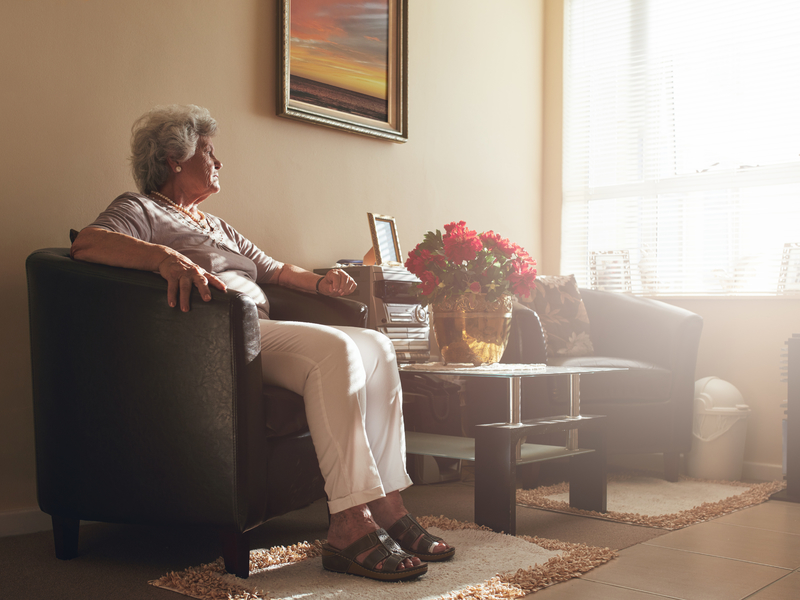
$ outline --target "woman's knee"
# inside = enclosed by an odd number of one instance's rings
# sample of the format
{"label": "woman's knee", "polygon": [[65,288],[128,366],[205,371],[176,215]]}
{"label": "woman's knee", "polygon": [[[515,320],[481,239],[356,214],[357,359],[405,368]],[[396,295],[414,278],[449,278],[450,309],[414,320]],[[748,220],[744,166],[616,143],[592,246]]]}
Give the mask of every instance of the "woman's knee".
{"label": "woman's knee", "polygon": [[303,323],[284,323],[280,328],[280,332],[273,329],[271,335],[264,336],[265,329],[262,327],[262,354],[269,361],[270,355],[294,356],[297,360],[316,367],[324,371],[339,370],[346,372],[359,371],[358,367],[353,370],[353,365],[360,365],[360,352],[356,343],[346,334],[334,327]]}
{"label": "woman's knee", "polygon": [[329,327],[323,334],[318,336],[315,342],[316,347],[315,353],[321,366],[324,363],[333,365],[335,369],[342,369],[353,372],[353,365],[360,365],[360,352],[358,347],[352,339],[340,331]]}
{"label": "woman's knee", "polygon": [[394,346],[392,342],[386,335],[371,329],[361,329],[360,334],[363,339],[362,343],[369,348],[372,353],[386,360],[394,361],[396,359]]}

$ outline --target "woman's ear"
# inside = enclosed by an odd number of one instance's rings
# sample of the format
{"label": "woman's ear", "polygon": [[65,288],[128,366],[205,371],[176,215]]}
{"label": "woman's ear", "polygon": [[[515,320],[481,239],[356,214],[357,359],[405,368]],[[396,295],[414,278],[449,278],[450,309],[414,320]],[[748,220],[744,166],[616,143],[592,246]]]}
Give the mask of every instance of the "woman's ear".
{"label": "woman's ear", "polygon": [[178,173],[181,171],[181,167],[179,163],[179,162],[171,158],[167,158],[167,162],[169,166],[171,171],[174,173]]}

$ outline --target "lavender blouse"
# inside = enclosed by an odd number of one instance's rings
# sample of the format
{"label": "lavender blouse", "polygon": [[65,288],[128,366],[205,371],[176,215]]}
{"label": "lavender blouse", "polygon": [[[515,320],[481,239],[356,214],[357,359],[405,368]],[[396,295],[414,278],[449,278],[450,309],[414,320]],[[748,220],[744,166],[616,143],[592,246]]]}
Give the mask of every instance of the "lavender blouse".
{"label": "lavender blouse", "polygon": [[280,269],[284,264],[271,258],[222,219],[206,213],[207,220],[211,226],[211,231],[205,231],[187,216],[173,208],[137,193],[127,192],[116,198],[97,218],[90,226],[124,234],[140,240],[169,247],[181,253],[204,269],[220,278],[229,288],[249,295],[256,303],[260,318],[269,319],[269,305],[265,294],[257,284],[268,282],[275,271]]}

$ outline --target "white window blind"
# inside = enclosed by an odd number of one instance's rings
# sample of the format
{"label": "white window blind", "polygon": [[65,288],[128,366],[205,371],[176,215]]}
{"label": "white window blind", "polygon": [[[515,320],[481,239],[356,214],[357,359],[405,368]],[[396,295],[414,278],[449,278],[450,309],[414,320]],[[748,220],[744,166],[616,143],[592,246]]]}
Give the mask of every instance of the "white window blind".
{"label": "white window blind", "polygon": [[580,285],[652,295],[772,295],[800,291],[800,237],[800,2],[795,0],[565,0],[564,123],[562,273],[575,273]]}

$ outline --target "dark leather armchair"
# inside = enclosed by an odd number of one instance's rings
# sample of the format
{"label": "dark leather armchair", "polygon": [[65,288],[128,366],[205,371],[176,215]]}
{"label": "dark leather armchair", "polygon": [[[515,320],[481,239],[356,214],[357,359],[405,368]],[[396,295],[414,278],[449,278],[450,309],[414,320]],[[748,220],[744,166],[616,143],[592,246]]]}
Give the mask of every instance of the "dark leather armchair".
{"label": "dark leather armchair", "polygon": [[[246,577],[249,570],[248,531],[268,520],[324,497],[323,483],[307,427],[302,398],[286,389],[262,385],[258,318],[254,302],[243,293],[212,290],[213,301],[206,303],[195,293],[189,314],[166,306],[166,282],[156,274],[74,261],[66,248],[37,250],[27,258],[38,494],[40,509],[52,516],[57,556],[64,559],[77,556],[79,520],[145,524],[190,524],[214,528],[221,533],[227,571]],[[297,292],[276,286],[265,286],[273,319],[310,321],[333,325],[366,326],[367,308],[362,303]]]}
{"label": "dark leather armchair", "polygon": [[[546,363],[554,366],[627,367],[627,371],[600,373],[581,378],[581,410],[583,414],[607,415],[608,454],[641,453],[663,453],[665,479],[676,481],[679,475],[680,455],[691,451],[695,369],[703,318],[689,311],[661,302],[625,294],[580,289],[590,322],[594,356],[547,359],[545,340],[539,319],[535,312],[521,305],[515,305],[510,340],[502,361],[509,363]],[[536,378],[522,380],[523,419],[569,414],[569,378]],[[468,383],[468,419],[471,423],[506,421],[503,402],[489,402],[490,397],[505,398],[502,384],[496,381],[471,379]]]}

